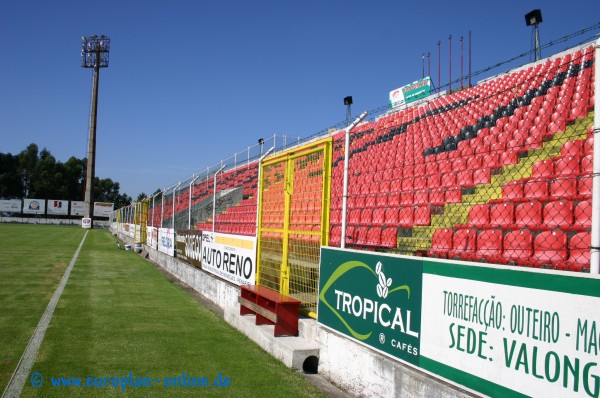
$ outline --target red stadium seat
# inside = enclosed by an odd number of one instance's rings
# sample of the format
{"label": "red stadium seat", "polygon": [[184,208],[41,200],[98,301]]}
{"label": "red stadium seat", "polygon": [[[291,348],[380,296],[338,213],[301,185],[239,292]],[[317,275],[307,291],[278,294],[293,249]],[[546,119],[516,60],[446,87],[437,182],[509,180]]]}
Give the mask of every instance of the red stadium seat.
{"label": "red stadium seat", "polygon": [[519,201],[523,199],[524,195],[523,188],[524,182],[520,180],[510,181],[502,185],[502,197],[504,201]]}
{"label": "red stadium seat", "polygon": [[562,176],[554,179],[550,182],[550,200],[567,199],[573,199],[577,197],[577,178],[572,176],[570,177],[566,177]]}
{"label": "red stadium seat", "polygon": [[473,170],[469,169],[470,170],[465,170],[459,171],[456,175],[456,184],[461,186],[468,187],[473,186]]}
{"label": "red stadium seat", "polygon": [[367,245],[367,235],[369,228],[365,226],[361,226],[355,229],[356,238],[354,242],[355,245],[363,246]]}
{"label": "red stadium seat", "polygon": [[432,237],[432,248],[428,251],[428,255],[434,257],[446,258],[448,253],[452,248],[453,237],[454,233],[452,229],[447,228],[443,228],[435,231]]}
{"label": "red stadium seat", "polygon": [[527,202],[521,203],[516,206],[515,213],[515,228],[526,228],[535,229],[540,227],[542,223],[543,219],[542,212],[543,214],[543,209],[542,202]]}
{"label": "red stadium seat", "polygon": [[481,229],[489,228],[490,224],[490,205],[486,204],[475,204],[469,211],[468,216],[468,220],[467,225],[462,226],[458,225],[455,227],[472,227],[476,228]]}
{"label": "red stadium seat", "polygon": [[414,225],[419,226],[426,226],[430,225],[431,221],[431,209],[429,205],[423,206],[415,206],[414,213]]}
{"label": "red stadium seat", "polygon": [[473,184],[475,185],[486,184],[490,183],[491,179],[491,172],[490,168],[485,167],[475,170],[473,174]]}
{"label": "red stadium seat", "polygon": [[448,252],[448,258],[453,258],[467,260],[472,260],[475,253],[476,245],[476,230],[471,228],[467,228],[458,230],[454,233],[452,245],[453,249]]}
{"label": "red stadium seat", "polygon": [[585,141],[581,140],[576,140],[574,141],[570,141],[565,143],[561,149],[560,153],[562,157],[568,156],[572,156],[581,157],[585,154],[583,149]]}
{"label": "red stadium seat", "polygon": [[499,262],[501,259],[503,247],[503,235],[501,230],[495,229],[491,229],[489,230],[484,230],[479,232],[477,236],[477,249],[474,255],[474,260],[484,260],[490,262]]}
{"label": "red stadium seat", "polygon": [[400,209],[398,215],[398,224],[402,227],[408,228],[413,226],[414,222],[414,210],[413,206],[407,206]]}
{"label": "red stadium seat", "polygon": [[414,192],[414,204],[417,205],[424,205],[429,203],[429,191],[426,189],[422,189]]}
{"label": "red stadium seat", "polygon": [[591,176],[583,176],[579,178],[578,183],[578,198],[581,199],[586,199],[591,197],[592,193],[592,191],[593,181]]}
{"label": "red stadium seat", "polygon": [[399,224],[398,213],[399,213],[398,208],[394,207],[390,207],[385,210],[385,212],[384,225],[389,226],[395,226]]}
{"label": "red stadium seat", "polygon": [[582,201],[577,204],[574,210],[574,223],[572,228],[575,230],[587,230],[591,228],[592,218],[592,206],[591,201]]}
{"label": "red stadium seat", "polygon": [[360,224],[361,209],[357,208],[349,210],[347,221],[348,225],[355,226],[359,224]]}
{"label": "red stadium seat", "polygon": [[372,219],[371,225],[376,226],[381,226],[384,224],[385,218],[385,211],[386,209],[382,207],[378,207],[373,210]]}
{"label": "red stadium seat", "polygon": [[548,200],[549,194],[549,185],[547,180],[543,178],[529,179],[524,185],[524,197],[531,200],[538,200],[543,201]]}
{"label": "red stadium seat", "polygon": [[331,232],[329,235],[329,246],[337,247],[339,246],[341,242],[342,233],[342,229],[343,228],[338,225],[335,226],[331,228]]}
{"label": "red stadium seat", "polygon": [[399,196],[399,204],[403,206],[412,205],[413,205],[414,201],[414,193],[411,191],[407,192],[401,192]]}
{"label": "red stadium seat", "polygon": [[555,167],[555,174],[560,176],[579,175],[580,173],[580,158],[576,156],[568,155],[556,160]]}
{"label": "red stadium seat", "polygon": [[585,175],[590,174],[593,172],[593,158],[591,154],[584,156],[581,161],[581,166],[580,170],[581,174]]}
{"label": "red stadium seat", "polygon": [[516,150],[508,149],[510,150],[503,151],[500,156],[500,161],[501,165],[505,165],[516,164],[518,163],[518,154]]}
{"label": "red stadium seat", "polygon": [[372,224],[373,220],[373,209],[371,208],[363,208],[360,214],[360,225],[366,226],[370,226]]}
{"label": "red stadium seat", "polygon": [[504,236],[503,245],[503,253],[502,257],[504,261],[520,265],[525,265],[531,257],[533,252],[532,248],[533,242],[533,237],[530,231],[526,230],[517,230],[509,232]]}
{"label": "red stadium seat", "polygon": [[450,187],[446,188],[445,193],[445,202],[448,203],[460,203],[462,200],[462,191],[461,187],[457,186],[453,186],[455,187]]}
{"label": "red stadium seat", "polygon": [[511,203],[501,203],[497,204],[493,204],[490,209],[490,226],[494,227],[507,228],[512,228],[514,224],[514,205]]}
{"label": "red stadium seat", "polygon": [[550,202],[544,207],[543,216],[543,227],[549,229],[561,228],[562,229],[571,229],[574,220],[573,215],[573,202],[565,200],[560,200],[558,201]]}
{"label": "red stadium seat", "polygon": [[445,194],[447,190],[448,189],[443,187],[439,187],[437,188],[433,188],[429,194],[429,202],[433,205],[442,205],[446,202],[445,198]]}
{"label": "red stadium seat", "polygon": [[537,267],[544,266],[555,266],[564,268],[564,263],[567,258],[567,234],[563,231],[544,231],[537,235],[534,241],[534,252],[532,258],[532,265]]}
{"label": "red stadium seat", "polygon": [[537,162],[533,164],[532,171],[532,178],[548,177],[552,177],[554,174],[554,161],[551,159],[542,160]]}
{"label": "red stadium seat", "polygon": [[395,248],[397,245],[397,229],[393,227],[384,227],[384,228],[381,233],[381,244],[383,247],[390,248]]}
{"label": "red stadium seat", "polygon": [[566,264],[566,269],[577,271],[587,270],[590,268],[591,248],[591,235],[587,232],[581,232],[576,234],[570,239],[569,244],[570,254]]}
{"label": "red stadium seat", "polygon": [[500,159],[500,154],[496,152],[495,152],[484,155],[483,159],[482,166],[492,168],[497,168],[502,166],[502,163]]}

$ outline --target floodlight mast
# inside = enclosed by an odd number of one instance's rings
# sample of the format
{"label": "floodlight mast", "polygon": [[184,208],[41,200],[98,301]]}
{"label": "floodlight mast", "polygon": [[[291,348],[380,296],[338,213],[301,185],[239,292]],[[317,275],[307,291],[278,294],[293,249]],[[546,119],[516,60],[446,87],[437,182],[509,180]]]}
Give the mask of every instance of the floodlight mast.
{"label": "floodlight mast", "polygon": [[94,200],[93,195],[95,172],[96,138],[97,116],[98,96],[99,74],[100,68],[108,67],[110,46],[110,39],[105,35],[82,36],[82,46],[81,59],[83,68],[93,68],[93,83],[90,115],[87,160],[86,181],[84,203],[84,217],[92,219],[93,205]]}

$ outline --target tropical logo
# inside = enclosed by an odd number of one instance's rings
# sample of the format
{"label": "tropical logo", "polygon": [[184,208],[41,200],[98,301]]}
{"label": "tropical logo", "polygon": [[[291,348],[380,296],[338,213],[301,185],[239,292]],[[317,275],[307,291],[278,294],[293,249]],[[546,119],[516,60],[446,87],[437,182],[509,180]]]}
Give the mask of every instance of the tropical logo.
{"label": "tropical logo", "polygon": [[335,303],[330,304],[327,298],[327,292],[338,280],[356,268],[362,268],[370,272],[377,278],[376,291],[379,298],[385,299],[391,294],[397,292],[404,292],[406,300],[410,298],[410,287],[405,284],[390,288],[393,282],[391,278],[386,278],[382,268],[382,263],[378,262],[374,271],[367,264],[356,261],[350,261],[341,265],[328,281],[321,293],[321,299],[325,305],[329,307],[346,327],[352,336],[360,340],[365,340],[372,335],[372,331],[359,331],[352,327],[344,315],[347,314],[365,320],[372,319],[373,323],[404,333],[412,334],[418,337],[418,332],[407,330],[405,319],[410,319],[410,311],[402,309],[398,307],[394,308],[384,301],[373,300],[369,298],[334,288]]}
{"label": "tropical logo", "polygon": [[[396,357],[413,362],[418,356],[420,333],[421,294],[422,282],[422,264],[417,262],[406,265],[401,263],[408,260],[353,252],[330,251],[337,255],[335,259],[329,256],[330,250],[324,248],[322,254],[320,294],[319,295],[319,322],[366,344],[388,353]],[[339,264],[340,256],[343,262]]]}

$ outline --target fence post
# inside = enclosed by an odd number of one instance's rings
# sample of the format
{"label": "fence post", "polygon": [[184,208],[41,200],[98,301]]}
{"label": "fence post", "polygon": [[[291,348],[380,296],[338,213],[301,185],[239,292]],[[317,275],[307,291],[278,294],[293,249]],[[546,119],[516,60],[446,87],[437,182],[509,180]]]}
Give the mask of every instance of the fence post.
{"label": "fence post", "polygon": [[164,196],[166,189],[166,188],[162,191],[161,200],[161,221],[160,226],[162,229],[163,225],[164,209]]}
{"label": "fence post", "polygon": [[178,188],[179,188],[181,184],[180,180],[176,186],[173,191],[172,208],[172,228],[174,231],[175,227],[175,196]]}
{"label": "fence post", "polygon": [[349,164],[350,140],[350,132],[366,117],[367,113],[366,111],[359,115],[352,124],[348,126],[345,132],[344,167],[344,172],[342,205],[341,226],[341,248],[345,248],[346,233],[347,205],[348,192]]}
{"label": "fence post", "polygon": [[259,159],[258,164],[258,169],[257,192],[256,197],[257,195],[256,212],[256,231],[255,235],[258,239],[259,227],[259,214],[261,195],[261,187],[262,169],[261,164],[264,159],[274,151],[275,146],[273,146]]}
{"label": "fence post", "polygon": [[[593,149],[593,171],[592,175],[593,180],[592,193],[592,220],[590,256],[590,273],[595,274],[600,274],[600,144],[598,134],[600,131],[600,113],[595,108],[594,117],[594,127],[593,134],[594,138]],[[598,77],[600,74],[600,38],[595,42],[595,55],[594,59],[595,75],[595,88],[594,107],[600,103],[600,85]]]}
{"label": "fence post", "polygon": [[213,185],[213,201],[212,222],[212,231],[214,234],[215,230],[215,222],[216,202],[216,182],[217,176],[226,166],[227,165],[222,165],[218,171],[214,173],[213,180],[214,180]]}
{"label": "fence post", "polygon": [[191,212],[192,200],[192,196],[193,186],[195,182],[200,176],[201,175],[199,175],[192,179],[192,180],[189,187],[189,196],[188,215],[188,229],[191,229]]}

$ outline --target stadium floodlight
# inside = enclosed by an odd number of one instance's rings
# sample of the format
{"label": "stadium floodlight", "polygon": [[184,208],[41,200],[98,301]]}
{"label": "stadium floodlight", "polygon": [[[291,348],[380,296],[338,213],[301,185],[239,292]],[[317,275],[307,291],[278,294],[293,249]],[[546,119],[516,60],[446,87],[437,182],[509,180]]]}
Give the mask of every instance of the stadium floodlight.
{"label": "stadium floodlight", "polygon": [[348,126],[350,125],[351,115],[351,105],[353,104],[353,100],[352,96],[346,96],[343,101],[344,101],[344,105],[347,107],[346,120],[346,126]]}
{"label": "stadium floodlight", "polygon": [[541,53],[539,37],[539,23],[543,22],[541,13],[541,9],[535,9],[525,15],[526,26],[533,26],[532,35],[533,35],[532,40],[534,49],[534,53],[535,61],[541,59]]}
{"label": "stadium floodlight", "polygon": [[259,138],[258,140],[258,144],[260,148],[260,156],[262,156],[263,147],[265,140],[263,138]]}
{"label": "stadium floodlight", "polygon": [[95,173],[96,137],[97,115],[98,95],[99,73],[99,69],[108,67],[109,62],[110,40],[106,35],[100,35],[82,36],[81,62],[83,68],[93,68],[93,82],[89,129],[86,178],[86,183],[84,203],[84,217],[92,219],[93,201],[93,188]]}

